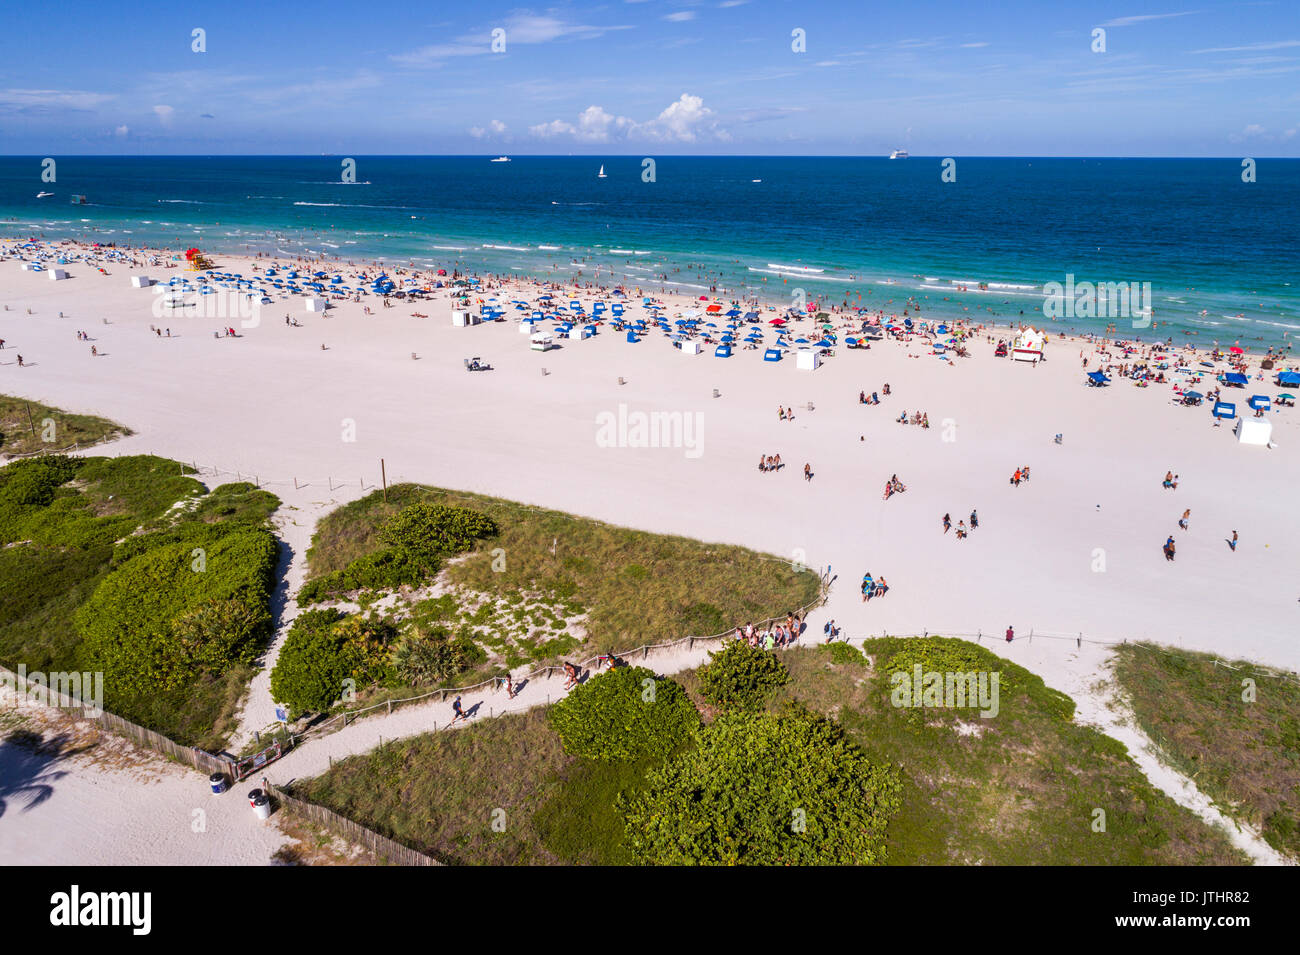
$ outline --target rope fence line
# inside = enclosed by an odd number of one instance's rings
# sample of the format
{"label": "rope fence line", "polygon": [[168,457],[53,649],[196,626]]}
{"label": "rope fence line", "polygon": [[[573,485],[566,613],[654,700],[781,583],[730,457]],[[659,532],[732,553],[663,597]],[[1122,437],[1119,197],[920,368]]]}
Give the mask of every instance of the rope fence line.
{"label": "rope fence line", "polygon": [[[439,697],[439,701],[445,701],[448,695],[461,695],[488,687],[499,689],[505,682],[505,676],[496,676],[472,685],[457,687],[443,687],[412,697],[386,701],[356,710],[345,711],[314,727],[292,736],[294,746],[299,741],[333,734],[366,714],[383,708],[389,716],[395,707]],[[643,661],[652,653],[675,649],[685,645],[688,650],[693,649],[696,643],[722,643],[734,633],[735,628],[730,628],[722,633],[704,636],[689,636],[662,643],[644,645],[625,651],[612,654],[622,660],[640,653]],[[548,679],[559,673],[565,673],[563,665],[548,665],[522,673],[519,679],[529,681],[544,677]],[[828,592],[823,579],[817,598],[793,613],[803,619],[808,612],[825,602]],[[581,672],[609,658],[609,654],[598,654],[574,663]],[[785,614],[766,618],[757,625],[765,625],[785,619]],[[432,728],[437,729],[436,720]]]}

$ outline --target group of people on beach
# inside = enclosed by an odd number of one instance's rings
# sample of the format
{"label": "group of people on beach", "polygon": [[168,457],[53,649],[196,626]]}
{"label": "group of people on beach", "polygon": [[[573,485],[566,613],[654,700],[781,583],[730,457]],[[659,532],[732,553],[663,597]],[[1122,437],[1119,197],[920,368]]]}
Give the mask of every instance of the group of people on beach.
{"label": "group of people on beach", "polygon": [[[877,405],[881,403],[879,395],[874,390],[869,397],[863,389],[859,395],[859,403],[867,405]],[[891,395],[891,389],[889,383],[884,383],[882,387],[881,392],[886,396]]]}
{"label": "group of people on beach", "polygon": [[896,493],[902,493],[908,488],[898,479],[895,473],[886,483],[883,498],[886,501]]}
{"label": "group of people on beach", "polygon": [[1029,466],[1023,466],[1017,469],[1010,479],[1009,483],[1014,486],[1018,487],[1023,482],[1028,482],[1030,473]]}
{"label": "group of people on beach", "polygon": [[759,468],[760,472],[779,471],[783,466],[780,454],[774,455],[761,455],[760,458]]}
{"label": "group of people on beach", "polygon": [[778,409],[779,416],[779,420],[786,421],[793,421],[794,419],[793,408],[786,408],[780,405]]}
{"label": "group of people on beach", "polygon": [[886,580],[882,575],[878,580],[874,579],[871,573],[867,571],[862,578],[861,586],[862,602],[868,602],[875,597],[882,597],[890,590]]}
{"label": "group of people on beach", "polygon": [[[969,530],[965,520],[959,520],[956,530],[956,539],[963,540],[967,537],[968,533],[979,526],[978,514],[976,510],[972,509],[970,516],[970,521]],[[949,513],[945,513],[942,520],[945,535],[949,532],[953,527]]]}
{"label": "group of people on beach", "polygon": [[805,624],[801,616],[790,612],[783,622],[778,619],[757,627],[751,622],[736,627],[733,636],[734,640],[742,641],[753,647],[767,650],[784,649],[794,644],[802,634]]}
{"label": "group of people on beach", "polygon": [[928,412],[916,412],[909,417],[906,411],[903,411],[896,421],[901,424],[907,424],[918,425],[925,429],[929,428]]}

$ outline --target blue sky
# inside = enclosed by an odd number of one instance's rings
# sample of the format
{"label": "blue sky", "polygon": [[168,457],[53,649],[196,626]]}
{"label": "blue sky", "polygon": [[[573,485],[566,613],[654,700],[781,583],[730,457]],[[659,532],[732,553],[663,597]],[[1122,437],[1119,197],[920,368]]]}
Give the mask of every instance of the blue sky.
{"label": "blue sky", "polygon": [[[13,2],[0,9],[0,154],[216,154],[714,154],[875,155],[903,146],[916,155],[1151,156],[1300,156],[1300,7],[1295,0],[1195,4],[1125,0],[1110,3],[944,0],[777,2],[773,0],[636,0],[545,4],[327,0],[290,8],[276,2],[201,4],[65,0],[39,13]],[[206,52],[192,51],[195,28],[206,32]],[[504,30],[505,51],[492,51],[493,30]],[[1105,30],[1105,52],[1092,51],[1096,28]],[[805,52],[792,50],[794,30],[803,30]]]}

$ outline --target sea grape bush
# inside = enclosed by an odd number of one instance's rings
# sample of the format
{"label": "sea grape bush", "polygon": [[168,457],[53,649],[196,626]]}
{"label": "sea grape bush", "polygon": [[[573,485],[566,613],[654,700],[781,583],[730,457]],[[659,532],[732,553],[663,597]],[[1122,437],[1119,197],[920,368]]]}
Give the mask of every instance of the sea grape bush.
{"label": "sea grape bush", "polygon": [[415,503],[404,508],[385,522],[379,529],[379,537],[385,546],[353,561],[342,569],[307,582],[298,592],[298,604],[304,606],[364,589],[387,590],[419,585],[438,572],[443,558],[472,549],[478,540],[495,535],[499,529],[492,519],[472,509],[422,503]]}
{"label": "sea grape bush", "polygon": [[645,788],[617,797],[626,821],[626,846],[638,862],[660,865],[877,865],[885,863],[888,822],[900,810],[902,786],[897,769],[872,763],[845,735],[835,722],[794,707],[785,714],[725,712],[699,733],[699,746],[684,751],[648,773]]}
{"label": "sea grape bush", "polygon": [[701,692],[707,701],[722,708],[749,710],[761,708],[773,690],[788,683],[790,673],[776,654],[754,647],[741,640],[730,640],[719,651],[710,653],[710,661],[699,669]]}
{"label": "sea grape bush", "polygon": [[699,714],[680,685],[645,668],[618,667],[591,678],[574,689],[550,710],[549,720],[570,755],[602,760],[632,761],[647,757],[666,758],[693,737],[700,724]]}

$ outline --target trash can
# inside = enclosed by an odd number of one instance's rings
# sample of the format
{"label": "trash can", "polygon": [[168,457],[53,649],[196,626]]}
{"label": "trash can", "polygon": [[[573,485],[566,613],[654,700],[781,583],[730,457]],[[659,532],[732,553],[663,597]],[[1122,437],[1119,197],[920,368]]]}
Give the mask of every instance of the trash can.
{"label": "trash can", "polygon": [[228,786],[227,778],[225,774],[221,772],[210,774],[209,780],[213,794],[222,794],[227,790]]}
{"label": "trash can", "polygon": [[265,797],[262,789],[253,789],[248,793],[249,805],[255,807],[257,799]]}
{"label": "trash can", "polygon": [[265,820],[269,818],[271,814],[271,806],[268,797],[260,792],[252,803],[253,808],[256,815],[259,820]]}

